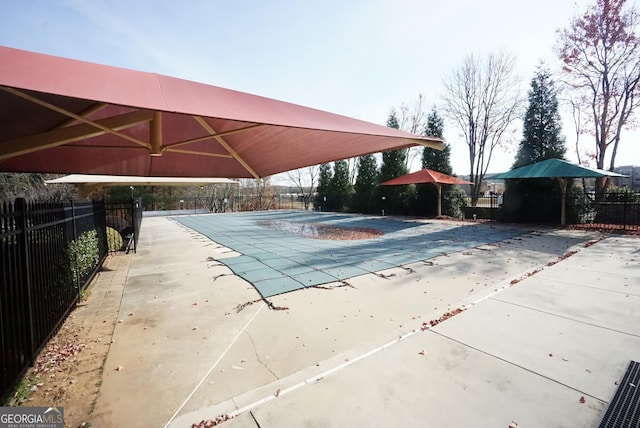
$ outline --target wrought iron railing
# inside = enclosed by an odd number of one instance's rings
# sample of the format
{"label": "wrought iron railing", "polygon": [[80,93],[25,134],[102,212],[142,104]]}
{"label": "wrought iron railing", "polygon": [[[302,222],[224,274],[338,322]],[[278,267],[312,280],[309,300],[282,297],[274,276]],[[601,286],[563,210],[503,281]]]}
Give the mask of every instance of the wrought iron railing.
{"label": "wrought iron railing", "polygon": [[99,202],[58,202],[52,203],[28,202],[20,198],[11,203],[0,202],[0,398],[5,397],[20,377],[34,361],[39,351],[57,330],[80,297],[82,292],[102,264],[107,253],[104,204]]}

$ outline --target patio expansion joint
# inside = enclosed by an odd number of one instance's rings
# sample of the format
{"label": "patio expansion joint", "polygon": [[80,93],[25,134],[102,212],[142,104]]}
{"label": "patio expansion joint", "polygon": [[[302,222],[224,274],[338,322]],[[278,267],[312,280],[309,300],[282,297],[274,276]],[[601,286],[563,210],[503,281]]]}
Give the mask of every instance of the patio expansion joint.
{"label": "patio expansion joint", "polygon": [[541,278],[548,280],[552,280],[555,282],[576,286],[588,288],[603,291],[620,294],[637,297],[640,297],[640,294],[627,291],[612,290],[608,288],[601,287],[592,285],[588,285],[569,281],[566,281],[541,275]]}
{"label": "patio expansion joint", "polygon": [[261,311],[266,305],[265,303],[258,308],[246,323],[240,330],[222,353],[218,357],[206,373],[202,377],[185,399],[172,415],[164,426],[164,428],[167,428],[178,415],[184,407],[191,399],[193,396],[199,389],[205,381],[234,345],[242,334],[256,318]]}
{"label": "patio expansion joint", "polygon": [[426,331],[432,333],[470,349],[483,354],[530,373],[572,390],[586,397],[589,397],[606,405],[609,402],[605,399],[597,397],[589,393],[562,382],[511,361],[492,353],[488,352],[447,335],[431,328]]}
{"label": "patio expansion joint", "polygon": [[261,427],[254,414],[253,415],[253,411],[249,411],[249,413],[255,423],[257,428],[261,428]]}
{"label": "patio expansion joint", "polygon": [[616,329],[592,323],[551,312],[540,309],[534,308],[520,304],[503,300],[495,297],[491,297],[488,299],[498,302],[519,307],[525,309],[564,319],[586,325],[626,335],[640,338],[640,335],[628,332],[623,331]]}
{"label": "patio expansion joint", "polygon": [[232,419],[245,412],[251,412],[256,408],[266,403],[295,391],[305,386],[311,385],[321,381],[325,378],[377,353],[386,349],[414,335],[421,333],[424,330],[418,329],[414,330],[375,348],[356,357],[348,360],[336,366],[330,368],[305,380],[300,381],[290,386],[277,389],[276,393],[265,396],[258,400],[239,408],[235,398],[230,399],[236,410],[225,415],[227,418]]}

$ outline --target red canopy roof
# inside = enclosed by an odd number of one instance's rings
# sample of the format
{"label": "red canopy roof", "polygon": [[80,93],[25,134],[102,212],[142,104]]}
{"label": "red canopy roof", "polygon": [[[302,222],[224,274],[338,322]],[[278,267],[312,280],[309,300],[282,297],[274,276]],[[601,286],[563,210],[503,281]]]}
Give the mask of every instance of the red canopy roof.
{"label": "red canopy roof", "polygon": [[34,172],[187,177],[263,177],[297,168],[420,144],[441,150],[443,141],[435,138],[422,137],[391,128],[276,100],[176,78],[45,55],[0,46],[0,172]]}
{"label": "red canopy roof", "polygon": [[446,184],[472,184],[471,182],[459,179],[455,177],[432,170],[428,169],[424,169],[392,179],[380,184],[383,185],[396,185],[419,184],[425,183]]}

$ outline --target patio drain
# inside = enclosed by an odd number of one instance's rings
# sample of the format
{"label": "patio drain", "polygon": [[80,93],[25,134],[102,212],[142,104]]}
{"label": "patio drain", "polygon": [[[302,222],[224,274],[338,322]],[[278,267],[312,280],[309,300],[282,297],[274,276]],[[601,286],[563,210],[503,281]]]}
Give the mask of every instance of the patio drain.
{"label": "patio drain", "polygon": [[615,428],[640,427],[640,362],[631,361],[623,378],[600,424],[599,428]]}

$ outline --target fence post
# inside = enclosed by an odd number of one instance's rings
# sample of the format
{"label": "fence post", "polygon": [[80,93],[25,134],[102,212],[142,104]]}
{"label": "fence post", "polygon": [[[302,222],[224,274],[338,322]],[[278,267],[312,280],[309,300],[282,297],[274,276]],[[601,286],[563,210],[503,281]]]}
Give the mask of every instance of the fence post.
{"label": "fence post", "polygon": [[627,208],[628,202],[630,198],[630,194],[626,193],[624,195],[623,215],[623,230],[626,231],[627,229]]}
{"label": "fence post", "polygon": [[133,248],[135,254],[137,252],[137,248],[136,241],[138,238],[139,233],[137,220],[136,217],[136,212],[135,205],[136,203],[135,198],[132,197],[131,200],[130,209],[131,221],[133,230],[133,234],[130,239],[134,240],[133,241]]}
{"label": "fence post", "polygon": [[73,238],[74,242],[77,238],[77,228],[76,223],[75,206],[74,201],[72,198],[70,201],[71,208],[72,224]]}
{"label": "fence post", "polygon": [[17,227],[20,231],[20,236],[18,240],[19,244],[19,255],[23,268],[21,274],[21,281],[26,291],[26,306],[27,310],[25,314],[28,327],[27,331],[28,337],[28,349],[25,350],[29,356],[30,366],[35,363],[35,342],[32,296],[32,289],[30,269],[29,243],[27,230],[28,226],[27,221],[27,206],[25,198],[16,198],[15,203],[15,210],[18,214],[16,218]]}
{"label": "fence post", "polygon": [[[77,240],[78,237],[77,232],[76,218],[75,211],[75,207],[74,200],[70,199],[71,210],[72,230],[73,238],[72,242]],[[78,292],[78,297],[79,299],[81,294],[80,291],[80,278],[78,277],[77,270],[72,271],[73,278],[75,282],[75,286]],[[75,266],[78,266],[77,260],[78,254],[74,252],[74,257],[76,258],[75,262]]]}
{"label": "fence post", "polygon": [[495,208],[496,206],[497,196],[492,193],[491,195],[490,193],[490,221],[493,222],[495,221],[494,214]]}

